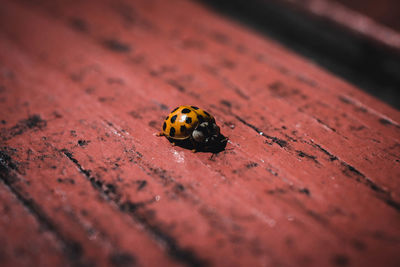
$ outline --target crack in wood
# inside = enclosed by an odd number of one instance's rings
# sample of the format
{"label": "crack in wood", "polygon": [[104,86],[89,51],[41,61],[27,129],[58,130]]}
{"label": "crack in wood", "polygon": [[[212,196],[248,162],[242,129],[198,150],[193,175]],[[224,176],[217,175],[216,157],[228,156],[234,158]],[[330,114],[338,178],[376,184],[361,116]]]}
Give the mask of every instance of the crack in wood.
{"label": "crack in wood", "polygon": [[329,156],[330,161],[338,160],[341,165],[346,169],[342,170],[345,175],[348,171],[358,177],[355,180],[365,185],[377,193],[378,195],[377,197],[393,208],[400,212],[400,204],[392,199],[391,192],[384,189],[378,185],[365,175],[353,166],[342,160],[325,149],[320,145],[310,140],[310,144],[314,147],[318,149],[325,154]]}
{"label": "crack in wood", "polygon": [[396,122],[389,118],[385,115],[380,112],[373,109],[365,105],[359,101],[347,95],[346,96],[342,95],[339,95],[338,98],[340,101],[346,104],[353,106],[359,110],[367,112],[372,115],[376,117],[381,124],[386,125],[392,125],[399,129],[400,129],[400,125]]}
{"label": "crack in wood", "polygon": [[94,178],[90,173],[92,171],[84,169],[77,159],[74,158],[71,152],[66,149],[62,149],[61,151],[78,169],[91,183],[93,187],[101,193],[109,201],[111,201],[118,206],[121,211],[130,215],[133,219],[144,227],[152,237],[164,246],[170,256],[179,262],[194,267],[207,265],[206,261],[200,258],[190,249],[180,247],[176,238],[167,233],[155,224],[151,223],[144,213],[137,212],[139,208],[143,208],[150,202],[144,202],[134,203],[130,201],[120,202],[120,196],[110,198],[107,192],[103,188],[103,182]]}
{"label": "crack in wood", "polygon": [[270,140],[278,145],[283,148],[285,148],[288,146],[288,142],[286,141],[273,136],[270,136],[261,131],[260,129],[253,125],[249,123],[243,119],[239,116],[235,114],[233,114],[235,118],[241,122],[243,124],[253,129],[254,130],[260,135]]}
{"label": "crack in wood", "polygon": [[[400,213],[400,203],[392,199],[391,193],[378,185],[369,178],[352,166],[329,152],[321,146],[312,141],[311,140],[311,145],[323,152],[324,154],[328,155],[331,161],[338,160],[345,169],[342,173],[346,174],[346,171],[349,171],[360,178],[355,179],[356,181],[361,183],[367,186],[378,194],[377,197],[382,200],[388,205],[393,208]],[[255,131],[260,135],[268,139],[282,147],[287,149],[287,141],[282,140],[275,137],[264,134],[259,128],[252,124],[246,121],[239,116],[235,114],[233,114],[235,118],[245,125],[251,128]]]}
{"label": "crack in wood", "polygon": [[21,189],[13,183],[19,179],[15,173],[17,171],[16,164],[6,152],[0,150],[0,180],[2,180],[4,184],[18,200],[34,217],[42,227],[52,233],[61,244],[63,252],[68,260],[75,266],[91,266],[93,263],[83,258],[84,252],[80,243],[63,235],[57,226],[40,207],[32,198],[27,197],[27,193],[21,191]]}

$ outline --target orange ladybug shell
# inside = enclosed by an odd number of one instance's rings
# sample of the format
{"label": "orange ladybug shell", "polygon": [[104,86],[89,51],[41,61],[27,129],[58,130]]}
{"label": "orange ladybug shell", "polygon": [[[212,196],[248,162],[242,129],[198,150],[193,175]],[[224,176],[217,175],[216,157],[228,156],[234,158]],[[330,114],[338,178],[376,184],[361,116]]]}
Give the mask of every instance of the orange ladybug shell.
{"label": "orange ladybug shell", "polygon": [[194,130],[195,130],[200,123],[205,121],[210,122],[214,122],[215,120],[209,113],[195,106],[180,106],[171,111],[171,112],[166,118],[163,124],[162,129],[162,134],[170,138],[175,139],[181,140],[189,138]]}

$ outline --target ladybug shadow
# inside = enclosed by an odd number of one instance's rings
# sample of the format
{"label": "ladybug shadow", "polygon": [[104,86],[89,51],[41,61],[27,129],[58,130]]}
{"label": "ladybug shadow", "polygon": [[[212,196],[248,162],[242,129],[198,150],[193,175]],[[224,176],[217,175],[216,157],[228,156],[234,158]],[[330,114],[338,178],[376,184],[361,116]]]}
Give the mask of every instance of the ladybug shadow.
{"label": "ladybug shadow", "polygon": [[173,140],[168,138],[169,142],[174,144],[177,146],[187,149],[191,150],[195,150],[195,152],[200,152],[217,154],[225,150],[228,140],[228,138],[221,134],[211,143],[206,145],[196,144],[194,144],[190,139],[180,140]]}

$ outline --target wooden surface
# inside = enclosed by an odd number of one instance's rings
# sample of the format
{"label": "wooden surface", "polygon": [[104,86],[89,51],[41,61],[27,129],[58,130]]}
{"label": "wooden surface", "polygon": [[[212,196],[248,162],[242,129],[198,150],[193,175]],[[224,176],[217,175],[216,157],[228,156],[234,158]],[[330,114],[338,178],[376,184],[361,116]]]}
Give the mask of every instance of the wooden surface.
{"label": "wooden surface", "polygon": [[298,8],[320,19],[328,21],[340,27],[373,43],[378,46],[388,49],[395,52],[397,56],[400,52],[400,3],[396,0],[384,0],[380,1],[368,0],[310,0],[306,1],[300,0],[276,0],[276,1],[285,3],[296,8]]}
{"label": "wooden surface", "polygon": [[396,30],[400,32],[400,18],[399,16],[400,12],[400,3],[395,0],[383,0],[378,2],[373,0],[354,0],[350,1],[342,0],[335,0],[342,4],[367,16],[376,21]]}
{"label": "wooden surface", "polygon": [[[400,266],[400,113],[265,38],[222,18],[194,2],[180,0],[132,1],[1,1],[0,18],[0,120],[1,126],[0,179],[0,266]],[[164,118],[174,107],[183,104],[197,105],[211,112],[230,141],[222,153],[195,153],[180,147],[174,147],[164,138],[156,137]]]}

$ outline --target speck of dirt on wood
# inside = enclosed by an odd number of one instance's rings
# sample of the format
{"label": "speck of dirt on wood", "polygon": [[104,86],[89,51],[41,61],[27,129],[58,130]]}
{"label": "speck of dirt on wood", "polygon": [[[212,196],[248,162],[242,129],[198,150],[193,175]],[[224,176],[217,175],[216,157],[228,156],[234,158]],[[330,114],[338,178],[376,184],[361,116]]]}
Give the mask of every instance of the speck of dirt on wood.
{"label": "speck of dirt on wood", "polygon": [[363,241],[356,239],[352,241],[352,243],[353,247],[360,251],[364,251],[366,249],[366,245]]}
{"label": "speck of dirt on wood", "polygon": [[9,156],[7,152],[3,151],[0,150],[0,166],[2,166],[6,168],[11,168],[9,169],[17,170],[17,163],[12,160],[10,156]]}
{"label": "speck of dirt on wood", "polygon": [[116,194],[116,186],[114,184],[108,183],[110,184],[106,184],[106,186],[108,193],[110,192],[114,194]]}
{"label": "speck of dirt on wood", "polygon": [[137,190],[139,191],[143,189],[147,184],[147,181],[145,180],[139,180],[135,182],[138,184]]}
{"label": "speck of dirt on wood", "polygon": [[230,38],[226,35],[222,33],[218,32],[213,32],[211,35],[212,39],[213,39],[219,43],[222,44],[226,45],[230,43],[231,42]]}
{"label": "speck of dirt on wood", "polygon": [[47,126],[47,122],[40,117],[41,116],[35,114],[31,116],[26,119],[21,120],[14,126],[10,128],[5,130],[5,133],[3,137],[3,140],[7,140],[15,136],[20,135],[31,129],[42,129],[46,127]]}
{"label": "speck of dirt on wood", "polygon": [[113,8],[118,15],[122,18],[125,23],[126,24],[131,25],[129,24],[133,24],[137,21],[138,15],[134,8],[131,6],[127,4],[123,3],[116,4],[118,5],[113,6]]}
{"label": "speck of dirt on wood", "polygon": [[69,258],[70,260],[74,261],[78,261],[83,255],[83,250],[81,244],[75,241],[71,240],[66,240],[65,243],[67,244],[64,248],[65,255],[66,254]]}
{"label": "speck of dirt on wood", "polygon": [[338,266],[348,266],[350,262],[349,258],[348,257],[348,256],[342,254],[338,254],[334,256],[332,261],[333,261],[334,264]]}
{"label": "speck of dirt on wood", "polygon": [[169,109],[167,105],[160,103],[159,105],[161,110],[168,110]]}
{"label": "speck of dirt on wood", "polygon": [[84,19],[76,17],[70,19],[69,23],[72,29],[73,29],[79,32],[85,33],[89,32],[89,28],[87,23]]}
{"label": "speck of dirt on wood", "polygon": [[226,100],[221,100],[220,103],[225,106],[229,108],[233,107],[232,106],[231,102],[230,102]]}
{"label": "speck of dirt on wood", "polygon": [[246,168],[249,169],[253,168],[258,166],[258,163],[254,162],[249,162],[251,163],[246,164]]}
{"label": "speck of dirt on wood", "polygon": [[128,253],[122,252],[118,252],[111,254],[109,258],[110,263],[114,266],[119,267],[132,266],[136,265],[136,260],[134,256]]}
{"label": "speck of dirt on wood", "polygon": [[302,151],[295,151],[297,152],[299,157],[306,158],[313,160],[315,163],[319,163],[316,158],[316,156],[310,155]]}
{"label": "speck of dirt on wood", "polygon": [[84,146],[88,145],[90,142],[91,141],[83,140],[78,140],[78,145],[83,147]]}
{"label": "speck of dirt on wood", "polygon": [[186,91],[185,87],[177,82],[177,81],[170,79],[171,80],[167,80],[167,83],[177,89],[177,90],[181,92],[185,92]]}
{"label": "speck of dirt on wood", "polygon": [[311,193],[310,192],[308,188],[301,188],[303,189],[299,189],[299,192],[308,196],[310,196]]}
{"label": "speck of dirt on wood", "polygon": [[268,138],[272,140],[272,142],[277,144],[281,147],[283,148],[287,146],[287,141],[280,139],[276,137],[272,137],[264,135],[265,136]]}
{"label": "speck of dirt on wood", "polygon": [[317,148],[325,154],[329,156],[329,160],[332,161],[338,160],[338,158],[334,155],[329,152],[318,144],[317,144],[313,142],[312,141],[312,146],[313,146]]}
{"label": "speck of dirt on wood", "polygon": [[131,46],[118,40],[112,39],[107,39],[102,42],[102,43],[104,47],[112,51],[120,53],[127,53],[131,51]]}
{"label": "speck of dirt on wood", "polygon": [[133,110],[133,111],[128,112],[128,114],[132,117],[136,119],[140,119],[143,118],[139,112]]}
{"label": "speck of dirt on wood", "polygon": [[278,176],[278,173],[275,171],[269,168],[266,168],[266,170],[270,173],[275,176]]}
{"label": "speck of dirt on wood", "polygon": [[181,184],[179,183],[175,185],[174,188],[175,191],[183,192],[185,189],[185,187]]}
{"label": "speck of dirt on wood", "polygon": [[380,118],[379,121],[381,124],[386,125],[394,125],[392,122],[387,119],[383,118]]}
{"label": "speck of dirt on wood", "polygon": [[55,111],[51,114],[53,114],[55,118],[60,119],[58,118],[63,118],[63,116],[59,113],[56,111]]}
{"label": "speck of dirt on wood", "polygon": [[72,184],[73,185],[75,184],[75,180],[71,178],[63,178],[65,179],[61,178],[57,178],[57,182],[60,183]]}
{"label": "speck of dirt on wood", "polygon": [[17,168],[18,163],[13,161],[9,155],[8,156],[7,152],[3,151],[0,150],[0,179],[2,179],[6,184],[11,185],[20,180],[19,179],[16,175],[10,175],[10,169],[13,170],[17,170],[18,172],[18,166]]}
{"label": "speck of dirt on wood", "polygon": [[270,190],[266,190],[265,193],[270,195],[279,194],[284,194],[288,192],[284,189],[280,188],[275,188],[277,189]]}
{"label": "speck of dirt on wood", "polygon": [[139,207],[143,207],[145,204],[141,202],[137,203],[134,203],[130,201],[127,201],[119,205],[120,210],[124,212],[131,212],[131,213],[136,211]]}
{"label": "speck of dirt on wood", "polygon": [[236,63],[233,61],[229,59],[224,59],[223,61],[222,59],[221,66],[228,69],[234,69],[236,67]]}
{"label": "speck of dirt on wood", "polygon": [[159,128],[158,122],[153,120],[149,122],[148,125],[153,128],[158,130]]}

